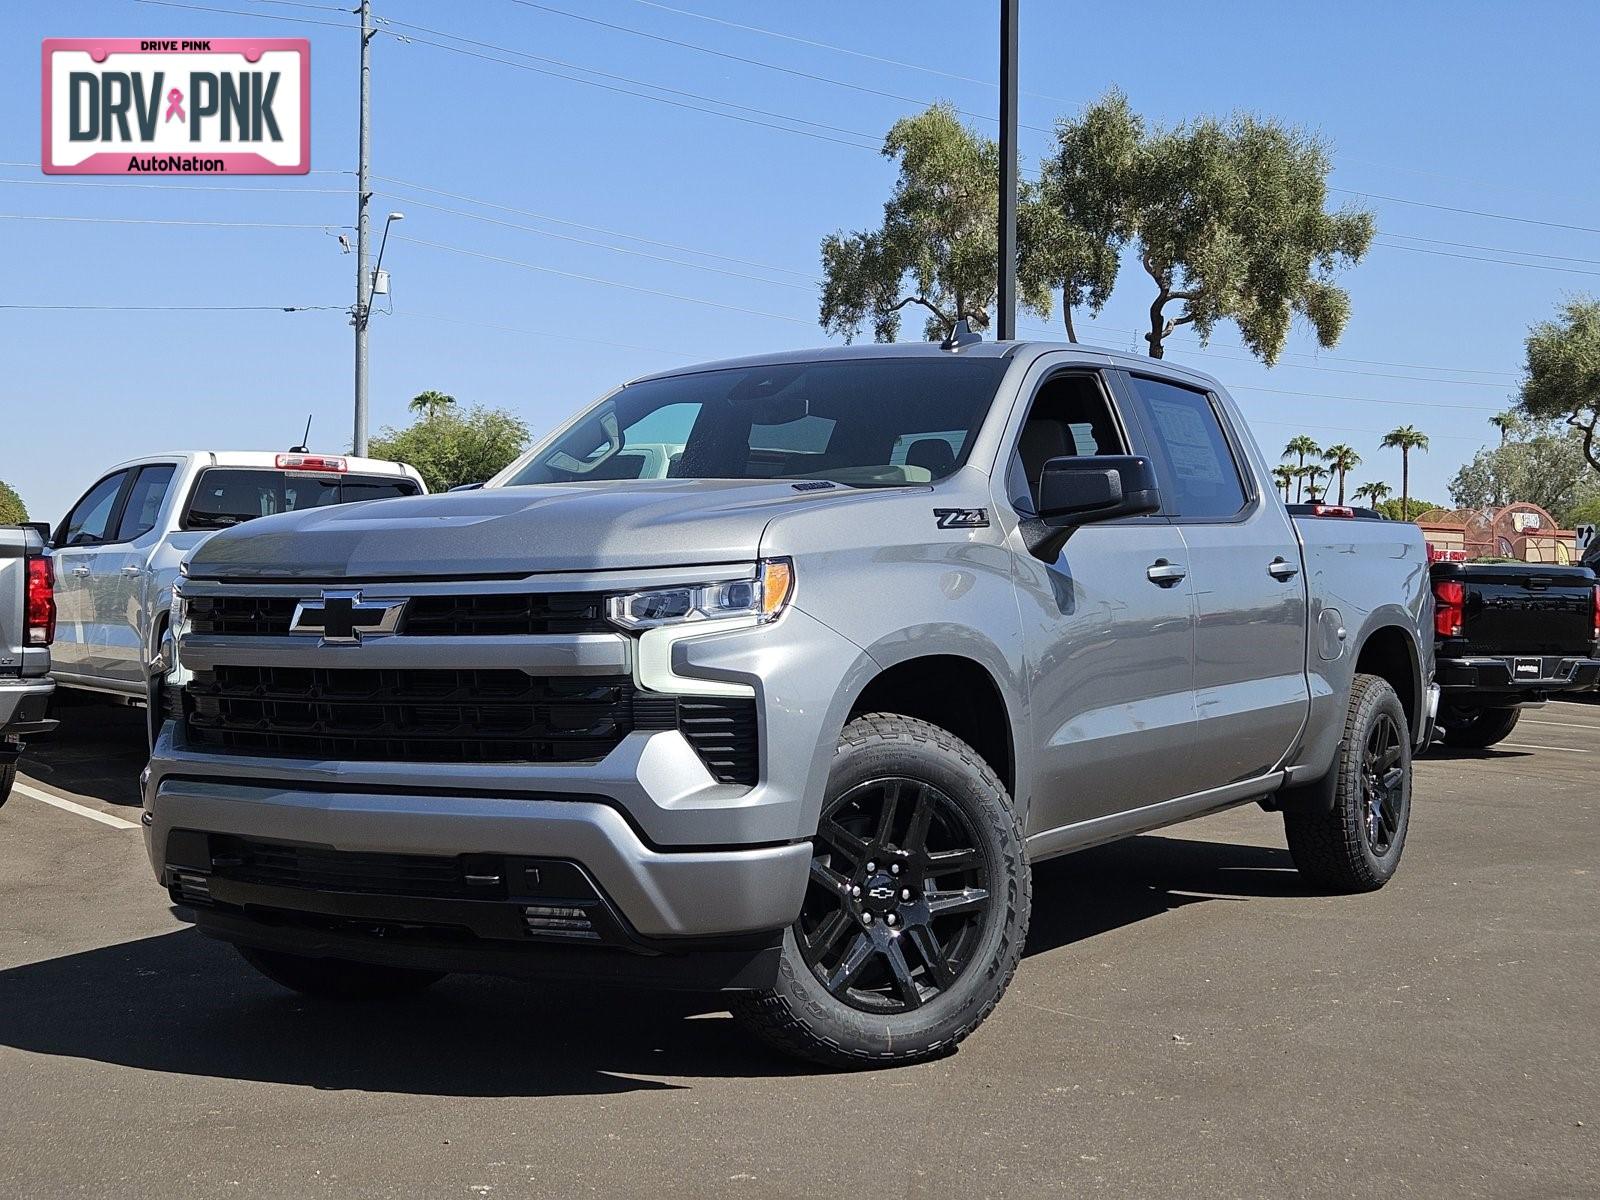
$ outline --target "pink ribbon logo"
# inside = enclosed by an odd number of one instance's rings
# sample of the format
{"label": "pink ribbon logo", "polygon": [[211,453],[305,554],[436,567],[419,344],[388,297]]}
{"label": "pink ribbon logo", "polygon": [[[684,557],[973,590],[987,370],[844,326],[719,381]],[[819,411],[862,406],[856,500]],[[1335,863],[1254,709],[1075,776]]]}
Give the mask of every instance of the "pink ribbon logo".
{"label": "pink ribbon logo", "polygon": [[168,96],[169,105],[165,114],[164,123],[168,122],[176,116],[180,121],[186,121],[186,115],[182,106],[183,94],[180,89],[174,88],[169,91]]}

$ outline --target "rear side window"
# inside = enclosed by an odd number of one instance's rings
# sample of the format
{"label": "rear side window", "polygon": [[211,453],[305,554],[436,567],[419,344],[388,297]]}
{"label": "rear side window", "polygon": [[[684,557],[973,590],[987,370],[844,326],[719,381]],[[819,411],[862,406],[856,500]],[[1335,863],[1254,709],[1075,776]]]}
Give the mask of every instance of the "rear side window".
{"label": "rear side window", "polygon": [[351,502],[390,498],[418,494],[417,484],[409,478],[293,472],[264,468],[211,468],[202,472],[191,497],[181,527],[196,530],[224,528],[263,516]]}
{"label": "rear side window", "polygon": [[1150,414],[1150,433],[1160,445],[1169,468],[1174,495],[1164,497],[1163,510],[1170,515],[1191,519],[1232,517],[1244,507],[1246,498],[1237,464],[1207,393],[1146,377],[1134,376],[1129,380]]}
{"label": "rear side window", "polygon": [[68,547],[100,544],[108,540],[110,522],[117,498],[127,477],[128,471],[119,471],[100,480],[82,497],[64,520],[56,541],[57,547]]}
{"label": "rear side window", "polygon": [[174,464],[151,464],[140,469],[130,489],[118,525],[116,539],[120,543],[136,539],[154,528],[175,470]]}

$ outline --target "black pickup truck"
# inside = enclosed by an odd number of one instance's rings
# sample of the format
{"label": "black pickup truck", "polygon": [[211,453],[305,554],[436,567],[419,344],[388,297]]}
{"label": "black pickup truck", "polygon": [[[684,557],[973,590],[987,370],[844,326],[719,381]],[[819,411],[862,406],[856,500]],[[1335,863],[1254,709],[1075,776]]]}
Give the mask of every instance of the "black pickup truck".
{"label": "black pickup truck", "polygon": [[1442,690],[1437,724],[1447,746],[1487,748],[1511,733],[1524,706],[1541,704],[1553,694],[1589,689],[1600,680],[1600,592],[1594,571],[1587,567],[1538,564],[1437,562],[1430,568],[1435,608],[1436,680]]}

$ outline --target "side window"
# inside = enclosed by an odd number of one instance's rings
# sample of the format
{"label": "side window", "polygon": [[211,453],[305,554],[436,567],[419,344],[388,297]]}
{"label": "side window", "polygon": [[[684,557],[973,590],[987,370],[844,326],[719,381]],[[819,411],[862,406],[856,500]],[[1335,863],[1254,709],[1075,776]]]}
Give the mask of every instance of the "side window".
{"label": "side window", "polygon": [[131,487],[119,521],[115,541],[122,542],[133,540],[153,529],[175,471],[174,464],[155,464],[141,468]]}
{"label": "side window", "polygon": [[89,546],[104,543],[108,538],[110,521],[117,497],[127,476],[128,471],[119,471],[100,480],[77,503],[63,522],[55,543],[59,547]]}
{"label": "side window", "polygon": [[1038,483],[1045,463],[1052,458],[1130,453],[1099,376],[1081,373],[1069,373],[1053,376],[1043,383],[1034,395],[1007,472],[1007,489],[1015,507],[1036,511]]}
{"label": "side window", "polygon": [[1158,441],[1170,469],[1175,494],[1164,497],[1164,511],[1180,518],[1226,518],[1237,514],[1247,503],[1239,469],[1209,397],[1203,392],[1147,377],[1131,376],[1129,381],[1148,409],[1152,436]]}

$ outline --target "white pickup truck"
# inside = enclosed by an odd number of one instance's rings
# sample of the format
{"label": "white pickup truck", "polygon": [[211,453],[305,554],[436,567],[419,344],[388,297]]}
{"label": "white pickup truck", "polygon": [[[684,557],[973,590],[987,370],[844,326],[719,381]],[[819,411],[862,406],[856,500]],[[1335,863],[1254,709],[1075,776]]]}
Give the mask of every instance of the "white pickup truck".
{"label": "white pickup truck", "polygon": [[427,488],[413,467],[392,461],[302,452],[197,451],[157,454],[116,465],[99,478],[81,497],[58,526],[52,539],[58,618],[52,670],[61,688],[106,693],[142,704],[147,693],[143,667],[148,648],[159,642],[182,557],[214,532],[263,516],[351,502],[424,494]]}

